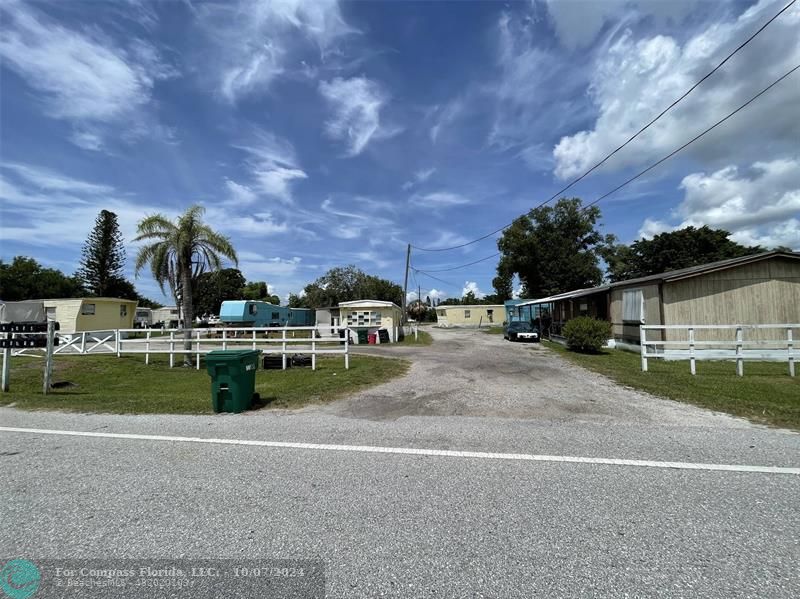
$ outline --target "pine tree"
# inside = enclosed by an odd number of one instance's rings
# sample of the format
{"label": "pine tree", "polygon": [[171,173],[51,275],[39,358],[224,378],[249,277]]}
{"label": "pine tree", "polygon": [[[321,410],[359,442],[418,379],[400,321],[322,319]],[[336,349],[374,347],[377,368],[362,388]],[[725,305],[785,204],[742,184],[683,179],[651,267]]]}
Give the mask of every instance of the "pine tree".
{"label": "pine tree", "polygon": [[118,287],[117,282],[123,279],[123,270],[125,259],[125,252],[116,214],[103,209],[97,216],[94,227],[83,247],[80,268],[77,275],[89,293],[100,297],[113,295],[113,291]]}

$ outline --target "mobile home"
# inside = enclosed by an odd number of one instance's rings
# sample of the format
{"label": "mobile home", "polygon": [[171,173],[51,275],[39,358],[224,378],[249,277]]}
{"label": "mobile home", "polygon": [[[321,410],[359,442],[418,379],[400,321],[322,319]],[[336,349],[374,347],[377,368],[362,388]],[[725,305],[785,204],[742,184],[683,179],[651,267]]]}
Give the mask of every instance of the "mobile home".
{"label": "mobile home", "polygon": [[138,301],[113,298],[98,298],[80,298],[48,299],[42,300],[48,319],[58,321],[61,334],[67,334],[85,331],[101,331],[133,328],[134,317]]}
{"label": "mobile home", "polygon": [[134,322],[134,327],[139,328],[148,328],[152,325],[153,321],[152,316],[153,310],[149,308],[137,307],[135,311]]}
{"label": "mobile home", "polygon": [[289,325],[290,311],[289,307],[284,307],[261,301],[237,300],[222,301],[220,312],[220,321],[228,326],[255,327],[284,327]]}
{"label": "mobile home", "polygon": [[388,333],[390,342],[395,342],[399,340],[402,315],[402,309],[392,302],[375,300],[358,300],[354,301],[340,302],[339,308],[341,323],[354,331],[364,330],[369,334],[376,334],[381,329],[385,329]]}
{"label": "mobile home", "polygon": [[297,326],[301,327],[312,326],[316,325],[316,317],[315,310],[307,308],[291,308],[289,312],[289,326]]}
{"label": "mobile home", "polygon": [[457,327],[461,327],[468,328],[473,327],[501,325],[506,318],[506,306],[497,304],[499,305],[440,305],[436,307],[437,321],[437,326],[442,328]]}
{"label": "mobile home", "polygon": [[151,315],[151,324],[162,323],[165,328],[176,328],[180,326],[179,310],[177,306],[167,306],[157,309],[153,309]]}

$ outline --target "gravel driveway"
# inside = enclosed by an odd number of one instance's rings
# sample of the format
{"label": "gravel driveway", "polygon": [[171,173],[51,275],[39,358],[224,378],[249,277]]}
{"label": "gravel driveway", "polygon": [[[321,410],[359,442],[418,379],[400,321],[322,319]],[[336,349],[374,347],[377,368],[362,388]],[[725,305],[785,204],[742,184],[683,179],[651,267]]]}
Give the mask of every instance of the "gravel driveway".
{"label": "gravel driveway", "polygon": [[389,420],[407,416],[482,416],[525,419],[603,423],[657,423],[683,425],[749,427],[753,425],[737,418],[669,400],[662,399],[621,386],[607,378],[573,365],[540,344],[510,343],[501,336],[468,329],[445,329],[429,328],[435,342],[429,346],[372,346],[354,351],[368,354],[402,357],[413,361],[409,373],[404,377],[326,406],[309,408],[347,417],[377,420]]}

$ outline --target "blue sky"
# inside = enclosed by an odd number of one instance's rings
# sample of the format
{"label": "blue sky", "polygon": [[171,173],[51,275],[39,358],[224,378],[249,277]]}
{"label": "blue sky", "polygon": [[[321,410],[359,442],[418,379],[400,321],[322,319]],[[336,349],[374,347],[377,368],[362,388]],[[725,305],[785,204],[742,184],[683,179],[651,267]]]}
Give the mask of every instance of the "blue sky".
{"label": "blue sky", "polygon": [[[132,269],[136,221],[156,211],[173,217],[193,202],[206,206],[208,223],[231,237],[240,255],[240,267],[249,280],[265,280],[284,298],[336,265],[355,264],[367,271],[402,283],[406,242],[423,247],[450,246],[483,235],[542,201],[615,147],[678,96],[783,6],[784,2],[635,1],[481,2],[186,1],[8,2],[0,4],[0,256],[26,255],[71,273],[97,212],[105,207],[119,215]],[[729,228],[738,242],[800,247],[800,74],[795,74],[692,148],[602,203],[603,229],[625,242],[689,224]],[[800,62],[800,9],[794,6],[659,123],[569,193],[590,201],[711,124]],[[489,293],[496,262],[492,260],[440,275],[445,282],[416,275],[425,296],[459,296],[466,288]],[[412,262],[424,271],[470,262],[496,252],[494,238],[455,251],[413,254]],[[146,272],[135,282],[142,293],[162,299]]]}

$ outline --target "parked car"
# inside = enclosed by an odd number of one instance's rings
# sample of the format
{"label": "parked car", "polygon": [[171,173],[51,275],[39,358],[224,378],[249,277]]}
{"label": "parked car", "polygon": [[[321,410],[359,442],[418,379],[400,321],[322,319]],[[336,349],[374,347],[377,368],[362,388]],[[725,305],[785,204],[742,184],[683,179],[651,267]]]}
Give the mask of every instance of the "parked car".
{"label": "parked car", "polygon": [[516,321],[507,325],[507,326],[504,332],[504,339],[511,341],[539,342],[540,340],[538,331],[535,330],[529,322],[521,321]]}

